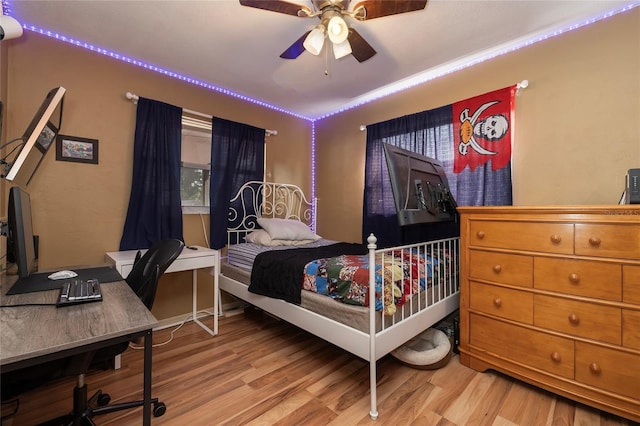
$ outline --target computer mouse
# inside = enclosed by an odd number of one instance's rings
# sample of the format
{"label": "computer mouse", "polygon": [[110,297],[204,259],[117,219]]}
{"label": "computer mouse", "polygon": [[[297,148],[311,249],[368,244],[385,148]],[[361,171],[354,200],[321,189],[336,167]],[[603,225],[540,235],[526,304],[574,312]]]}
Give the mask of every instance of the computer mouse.
{"label": "computer mouse", "polygon": [[48,278],[54,280],[67,279],[72,278],[78,276],[78,274],[73,271],[67,270],[62,270],[48,275]]}

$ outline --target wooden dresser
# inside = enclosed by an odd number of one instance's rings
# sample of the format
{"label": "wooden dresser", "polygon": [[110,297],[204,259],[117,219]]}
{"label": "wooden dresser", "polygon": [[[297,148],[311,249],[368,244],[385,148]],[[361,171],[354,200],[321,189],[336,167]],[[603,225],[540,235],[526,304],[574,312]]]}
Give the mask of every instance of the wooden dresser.
{"label": "wooden dresser", "polygon": [[492,369],[583,403],[640,422],[640,206],[615,206],[539,207],[460,207],[461,229],[460,359],[462,364],[480,371]]}

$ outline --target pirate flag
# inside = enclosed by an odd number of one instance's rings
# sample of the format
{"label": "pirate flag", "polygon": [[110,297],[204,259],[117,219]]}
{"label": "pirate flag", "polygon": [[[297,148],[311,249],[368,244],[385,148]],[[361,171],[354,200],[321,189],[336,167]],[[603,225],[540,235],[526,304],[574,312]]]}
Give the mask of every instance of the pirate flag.
{"label": "pirate flag", "polygon": [[459,173],[468,165],[472,172],[479,166],[492,159],[492,170],[498,170],[506,166],[509,162],[511,157],[513,104],[514,97],[517,85],[509,87],[464,100],[453,104],[454,154],[454,172]]}

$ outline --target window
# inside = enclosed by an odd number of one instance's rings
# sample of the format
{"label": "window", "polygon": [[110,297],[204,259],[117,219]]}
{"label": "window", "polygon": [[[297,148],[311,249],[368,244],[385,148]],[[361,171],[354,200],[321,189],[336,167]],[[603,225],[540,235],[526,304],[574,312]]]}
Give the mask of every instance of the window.
{"label": "window", "polygon": [[[181,204],[183,214],[210,214],[210,198],[209,194],[211,171],[211,141],[212,127],[210,118],[195,117],[189,114],[199,114],[192,111],[188,112],[183,111],[182,122],[181,165],[180,187],[181,191]],[[267,130],[266,135],[278,133]],[[242,171],[251,174],[251,169]]]}
{"label": "window", "polygon": [[190,214],[209,214],[209,190],[211,147],[211,126],[210,122],[199,119],[183,116],[182,124],[181,179],[181,196],[183,213]]}
{"label": "window", "polygon": [[194,164],[182,162],[181,167],[181,192],[182,206],[199,207],[209,207],[209,185],[210,169],[208,165]]}

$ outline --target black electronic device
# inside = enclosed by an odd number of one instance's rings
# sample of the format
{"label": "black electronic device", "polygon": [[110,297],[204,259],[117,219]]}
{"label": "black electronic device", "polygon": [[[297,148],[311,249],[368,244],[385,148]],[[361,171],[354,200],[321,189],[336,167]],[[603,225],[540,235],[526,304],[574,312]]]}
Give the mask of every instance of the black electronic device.
{"label": "black electronic device", "polygon": [[635,168],[633,169],[629,169],[626,177],[625,200],[625,204],[640,204],[640,168]]}
{"label": "black electronic device", "polygon": [[63,283],[60,289],[58,299],[56,306],[61,307],[84,303],[100,301],[102,300],[101,290],[99,281],[96,279],[83,280],[75,279],[64,283]]}
{"label": "black electronic device", "polygon": [[16,263],[18,271],[19,278],[26,278],[37,269],[37,260],[32,223],[30,197],[27,192],[18,187],[11,187],[9,191],[7,233],[7,257]]}
{"label": "black electronic device", "polygon": [[16,141],[21,141],[21,148],[13,161],[4,160],[6,167],[4,176],[7,180],[23,186],[28,185],[52,144],[53,145],[62,123],[62,112],[64,95],[67,90],[63,87],[58,87],[49,91],[21,138]]}
{"label": "black electronic device", "polygon": [[383,144],[384,151],[399,222],[401,226],[436,222],[453,221],[457,219],[457,205],[450,191],[446,175],[441,163],[435,159],[387,144]]}

